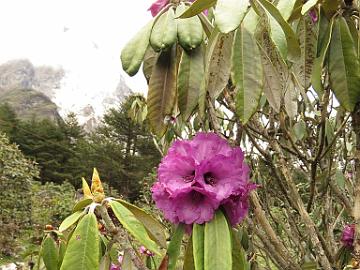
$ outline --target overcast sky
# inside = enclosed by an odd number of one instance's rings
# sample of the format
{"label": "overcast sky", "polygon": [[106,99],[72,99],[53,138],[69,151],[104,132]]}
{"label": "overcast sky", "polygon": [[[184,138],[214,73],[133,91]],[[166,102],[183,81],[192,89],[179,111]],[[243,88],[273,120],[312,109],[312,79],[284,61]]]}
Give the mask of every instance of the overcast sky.
{"label": "overcast sky", "polygon": [[147,9],[151,4],[153,0],[28,0],[0,0],[0,63],[17,58],[28,58],[35,66],[44,64],[63,67],[67,73],[66,85],[68,92],[75,91],[79,94],[84,92],[105,91],[114,90],[119,80],[120,73],[124,76],[128,85],[135,91],[146,92],[146,86],[145,81],[140,74],[131,79],[122,72],[119,58],[121,49],[125,44],[151,17]]}

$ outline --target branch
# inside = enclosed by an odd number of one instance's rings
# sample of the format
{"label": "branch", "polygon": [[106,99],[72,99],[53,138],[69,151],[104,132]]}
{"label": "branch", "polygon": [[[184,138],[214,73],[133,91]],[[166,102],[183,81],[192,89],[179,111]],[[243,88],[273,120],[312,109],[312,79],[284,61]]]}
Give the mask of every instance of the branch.
{"label": "branch", "polygon": [[251,203],[253,204],[254,208],[254,212],[256,219],[259,223],[261,227],[262,227],[269,238],[271,243],[274,247],[276,252],[284,259],[285,267],[285,269],[292,269],[301,270],[301,267],[295,264],[294,263],[290,255],[287,250],[283,244],[277,236],[267,219],[261,206],[256,193],[255,192],[251,192],[250,197]]}
{"label": "branch", "polygon": [[[119,227],[116,227],[108,213],[107,209],[105,205],[100,205],[102,206],[97,207],[97,209],[101,216],[105,224],[105,228],[112,234],[113,238],[113,240],[121,244],[125,244],[125,248],[124,248],[130,255],[131,259],[136,267],[140,270],[149,270],[143,263],[142,261],[137,255],[135,251],[132,247],[127,232],[123,229]],[[111,246],[115,242],[111,241],[110,241]]]}

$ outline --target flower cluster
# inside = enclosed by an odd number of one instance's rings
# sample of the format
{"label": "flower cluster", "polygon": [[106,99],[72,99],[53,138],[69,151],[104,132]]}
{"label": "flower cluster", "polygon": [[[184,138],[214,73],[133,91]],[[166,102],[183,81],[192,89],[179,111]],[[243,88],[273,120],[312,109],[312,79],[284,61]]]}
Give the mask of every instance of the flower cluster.
{"label": "flower cluster", "polygon": [[353,244],[355,236],[355,224],[350,224],[352,225],[346,225],[344,229],[341,237],[341,241],[343,244],[345,246],[350,248],[353,247]]}
{"label": "flower cluster", "polygon": [[163,159],[158,169],[158,181],[152,186],[152,195],[157,207],[163,211],[166,218],[174,223],[180,223],[191,224],[196,223],[201,224],[212,219],[216,210],[220,207],[224,210],[228,218],[232,225],[238,224],[244,217],[248,210],[248,196],[250,191],[256,188],[255,184],[249,182],[249,168],[244,161],[244,154],[240,148],[234,148],[230,147],[226,140],[213,133],[199,133],[191,140],[179,140],[173,143],[167,154]]}

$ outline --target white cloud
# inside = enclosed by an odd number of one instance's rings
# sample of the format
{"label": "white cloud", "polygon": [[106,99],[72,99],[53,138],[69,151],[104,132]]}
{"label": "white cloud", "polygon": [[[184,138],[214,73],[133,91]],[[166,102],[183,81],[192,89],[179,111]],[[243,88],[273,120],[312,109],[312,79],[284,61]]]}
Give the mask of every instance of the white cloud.
{"label": "white cloud", "polygon": [[77,97],[81,99],[86,94],[90,94],[99,91],[113,91],[118,83],[120,73],[124,76],[126,81],[131,88],[136,91],[146,92],[146,84],[141,74],[132,78],[128,77],[122,70],[119,57],[121,49],[126,43],[152,17],[147,10],[153,0],[132,0],[128,1],[118,0],[0,0],[0,32],[1,36],[0,49],[0,63],[15,58],[27,58],[36,65],[46,64],[55,66],[60,65],[67,71],[68,75],[65,86],[66,92],[64,98],[73,93],[72,98]]}

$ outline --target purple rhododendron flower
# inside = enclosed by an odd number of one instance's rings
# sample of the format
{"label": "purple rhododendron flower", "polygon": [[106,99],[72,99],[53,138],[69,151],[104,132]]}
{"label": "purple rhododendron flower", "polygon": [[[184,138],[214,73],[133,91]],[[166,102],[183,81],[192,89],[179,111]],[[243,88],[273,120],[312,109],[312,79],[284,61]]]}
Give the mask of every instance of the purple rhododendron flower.
{"label": "purple rhododendron flower", "polygon": [[150,11],[153,17],[155,17],[169,2],[169,0],[158,0],[156,1],[152,4],[148,10]]}
{"label": "purple rhododendron flower", "polygon": [[[154,17],[165,7],[169,4],[169,0],[157,0],[152,4],[148,10],[150,11],[153,17]],[[206,14],[207,16],[208,12],[206,9],[204,12],[205,16]],[[190,2],[194,2],[196,0],[190,0]]]}
{"label": "purple rhododendron flower", "polygon": [[317,22],[318,20],[317,10],[314,8],[309,11],[309,15],[312,20],[313,23]]}
{"label": "purple rhododendron flower", "polygon": [[163,211],[165,218],[174,223],[180,223],[191,224],[196,223],[201,224],[212,219],[216,210],[222,205],[231,224],[235,225],[243,219],[247,212],[249,207],[248,202],[248,196],[250,191],[257,187],[249,182],[249,168],[244,161],[244,155],[242,151],[239,147],[235,148],[230,147],[226,140],[213,133],[199,133],[191,140],[179,140],[173,143],[169,150],[167,155],[163,158],[158,170],[158,181],[152,186],[152,195],[157,207]]}
{"label": "purple rhododendron flower", "polygon": [[343,231],[341,238],[341,242],[342,242],[344,246],[348,247],[352,247],[353,245],[354,240],[355,236],[355,224],[350,224],[352,225],[346,225]]}
{"label": "purple rhododendron flower", "polygon": [[121,267],[112,263],[111,264],[109,270],[121,270]]}
{"label": "purple rhododendron flower", "polygon": [[149,250],[145,248],[147,247],[141,246],[140,245],[139,251],[140,253],[145,255],[149,257],[153,257],[154,255],[154,253],[153,253]]}

